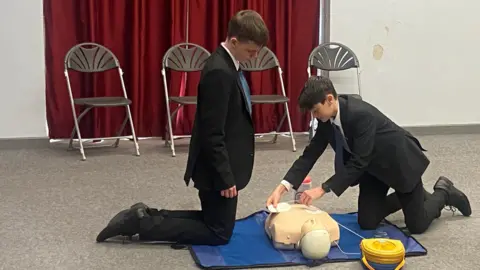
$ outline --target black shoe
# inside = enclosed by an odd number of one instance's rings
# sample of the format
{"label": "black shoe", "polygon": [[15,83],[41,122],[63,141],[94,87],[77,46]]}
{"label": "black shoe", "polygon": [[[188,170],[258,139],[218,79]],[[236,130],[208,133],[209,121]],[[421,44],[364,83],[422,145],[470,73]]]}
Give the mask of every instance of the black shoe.
{"label": "black shoe", "polygon": [[129,208],[139,208],[137,207],[149,208],[147,205],[142,202],[139,202],[134,204]]}
{"label": "black shoe", "polygon": [[119,236],[126,236],[131,237],[139,233],[140,229],[140,220],[145,217],[149,216],[147,212],[144,204],[139,203],[134,205],[129,209],[123,210],[113,217],[106,227],[99,234],[96,239],[97,242],[102,242],[112,237]]}
{"label": "black shoe", "polygon": [[466,195],[461,191],[456,188],[452,182],[447,178],[441,175],[434,186],[434,191],[441,190],[446,193],[446,206],[449,206],[453,210],[457,209],[465,216],[470,216],[472,211],[471,212],[471,207],[468,199]]}
{"label": "black shoe", "polygon": [[142,211],[138,213],[140,218],[143,218],[143,212],[148,213],[146,214],[150,214],[149,211],[150,208],[145,204],[143,202],[139,202],[135,204],[130,207],[130,209],[143,209],[146,211]]}

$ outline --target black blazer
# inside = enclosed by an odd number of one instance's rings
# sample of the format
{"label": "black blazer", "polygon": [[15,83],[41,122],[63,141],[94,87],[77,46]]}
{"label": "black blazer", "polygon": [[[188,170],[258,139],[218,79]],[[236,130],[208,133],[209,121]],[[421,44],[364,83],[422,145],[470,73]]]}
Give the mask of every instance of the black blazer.
{"label": "black blazer", "polygon": [[[397,125],[372,105],[360,99],[341,95],[339,99],[340,119],[347,143],[352,154],[351,155],[344,150],[344,167],[325,182],[338,197],[349,187],[356,185],[363,174],[368,173],[395,190],[402,192],[410,192],[417,185],[430,162],[423,152],[424,150],[417,139],[407,131]],[[324,123],[320,121],[315,135],[300,157],[294,163],[284,178],[297,189],[305,177],[329,144],[335,149],[334,131],[330,120]]]}
{"label": "black blazer", "polygon": [[237,190],[243,189],[249,182],[252,174],[254,159],[254,129],[252,119],[247,106],[247,102],[240,82],[239,75],[231,58],[226,50],[220,45],[207,61],[202,71],[198,88],[198,96],[195,119],[189,149],[189,153],[184,180],[188,187],[191,178],[196,188],[207,190],[224,190],[236,185]]}

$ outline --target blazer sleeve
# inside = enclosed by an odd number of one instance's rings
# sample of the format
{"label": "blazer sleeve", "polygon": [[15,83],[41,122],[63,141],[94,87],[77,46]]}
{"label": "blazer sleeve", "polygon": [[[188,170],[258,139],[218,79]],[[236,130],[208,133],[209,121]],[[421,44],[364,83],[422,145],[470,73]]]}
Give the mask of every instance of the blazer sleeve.
{"label": "blazer sleeve", "polygon": [[330,136],[326,125],[319,121],[316,133],[308,145],[307,145],[302,154],[293,164],[284,177],[284,180],[288,182],[292,185],[293,189],[297,190],[307,175],[311,170],[320,156],[323,154],[328,144]]}
{"label": "blazer sleeve", "polygon": [[350,122],[353,126],[349,128],[352,133],[353,147],[351,147],[351,153],[350,158],[346,162],[344,168],[338,171],[326,181],[326,185],[339,197],[347,188],[358,180],[363,174],[371,161],[375,142],[376,125],[374,117],[368,111],[357,115],[356,119],[352,119]]}
{"label": "blazer sleeve", "polygon": [[215,189],[222,190],[235,186],[235,180],[230,166],[229,155],[226,147],[225,138],[225,126],[228,109],[229,100],[234,83],[232,76],[223,70],[212,70],[205,74],[199,90],[199,101],[197,105],[198,121],[200,144],[207,162],[215,169],[219,176],[213,179]]}

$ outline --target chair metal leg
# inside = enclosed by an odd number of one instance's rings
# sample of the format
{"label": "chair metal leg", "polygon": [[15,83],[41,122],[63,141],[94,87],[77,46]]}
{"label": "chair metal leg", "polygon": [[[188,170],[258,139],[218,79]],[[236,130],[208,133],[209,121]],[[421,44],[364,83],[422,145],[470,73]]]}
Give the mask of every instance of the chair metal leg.
{"label": "chair metal leg", "polygon": [[276,143],[278,137],[278,133],[280,133],[280,130],[286,118],[288,123],[290,135],[292,142],[292,148],[293,152],[296,152],[296,142],[294,138],[293,131],[292,127],[287,103],[283,103],[285,104],[285,111],[279,124],[277,127],[276,132],[273,139],[272,138],[272,143]]}
{"label": "chair metal leg", "polygon": [[[172,120],[170,108],[170,103],[168,87],[166,73],[165,67],[163,67],[161,72],[162,74],[164,86],[165,101],[167,114],[168,129],[170,142],[170,147],[172,152],[172,156],[175,157],[176,156],[173,138],[172,124]],[[166,140],[167,143],[167,137],[165,140]]]}
{"label": "chair metal leg", "polygon": [[[290,115],[288,106],[288,102],[284,102],[285,110],[285,115],[286,113],[289,128],[291,140],[292,142],[292,148],[293,152],[296,152],[296,145],[294,137],[293,132]],[[278,70],[281,86],[283,96],[287,97],[286,96],[285,88],[282,75],[282,71],[280,67],[281,66],[278,66]]]}
{"label": "chair metal leg", "polygon": [[69,143],[67,150],[74,150],[75,148],[73,146],[73,139],[76,133],[76,127],[74,124],[74,128],[73,126],[70,138]]}
{"label": "chair metal leg", "polygon": [[[75,128],[77,131],[80,147],[80,152],[82,156],[82,161],[85,161],[86,159],[85,153],[84,149],[80,130],[76,113],[74,100],[70,83],[70,81],[67,68],[66,70],[65,68],[64,73],[67,82],[67,86],[68,88],[71,106],[74,123]],[[69,145],[71,145],[73,140],[73,135],[71,139]],[[71,133],[74,134],[74,132]]]}
{"label": "chair metal leg", "polygon": [[[74,124],[74,128],[73,126],[72,131],[69,142],[68,150],[74,150],[75,148],[73,146],[73,140],[76,134],[77,128]],[[78,124],[84,116],[92,109],[91,107],[87,107],[78,117],[76,120],[78,121]]]}
{"label": "chair metal leg", "polygon": [[289,112],[288,104],[287,103],[283,103],[285,104],[285,108],[287,117],[287,121],[289,126],[289,128],[292,144],[292,151],[295,152],[296,152],[296,143],[294,138],[292,124],[291,125],[291,120]]}
{"label": "chair metal leg", "polygon": [[282,126],[286,118],[286,111],[283,115],[281,120],[278,125],[276,129],[276,132],[272,140],[272,143],[276,143],[278,137],[278,133],[279,133]]}
{"label": "chair metal leg", "polygon": [[75,111],[73,111],[74,125],[75,127],[73,133],[72,131],[72,136],[70,141],[69,146],[72,146],[73,142],[73,136],[75,135],[75,131],[76,129],[77,139],[78,137],[80,147],[79,150],[82,156],[82,161],[84,161],[86,160],[85,151],[83,145],[81,134],[79,126],[79,122],[81,119],[91,108],[87,108],[79,115],[78,120],[75,114]]}
{"label": "chair metal leg", "polygon": [[74,112],[74,127],[71,134],[68,150],[72,150],[74,149],[73,144],[73,140],[76,133],[78,136],[79,143],[80,147],[79,149],[80,151],[82,156],[82,160],[85,161],[86,160],[85,151],[83,146],[83,142],[81,136],[79,127],[79,123],[84,116],[93,108],[91,107],[87,107],[77,118]]}
{"label": "chair metal leg", "polygon": [[[73,139],[75,136],[77,129],[78,128],[74,125],[73,124],[72,133],[70,133],[70,139],[68,143],[68,150],[75,150],[75,148],[73,146]],[[77,121],[80,122],[85,114],[87,114],[88,110],[89,112],[91,108],[88,107],[78,116]]]}
{"label": "chair metal leg", "polygon": [[130,124],[132,135],[134,142],[135,149],[136,153],[135,152],[136,156],[140,156],[138,140],[136,135],[133,121],[130,108],[130,105],[126,105],[126,106],[128,117]]}
{"label": "chair metal leg", "polygon": [[[172,124],[172,118],[170,113],[170,109],[168,106],[167,111],[167,115],[169,138],[168,138],[170,141],[170,146],[172,154],[172,157],[175,157],[176,155],[175,150],[173,137]],[[167,137],[166,140],[167,142]]]}
{"label": "chair metal leg", "polygon": [[[172,112],[170,117],[172,118],[170,119],[174,119],[179,110],[183,105],[179,104],[176,109]],[[165,141],[165,145],[168,146],[169,144],[169,139],[170,139],[168,134],[167,134],[169,130],[167,126],[166,128]],[[172,129],[172,134],[173,134],[173,130]],[[173,138],[171,139],[174,139],[173,135],[172,136]],[[168,141],[167,139],[168,137]]]}
{"label": "chair metal leg", "polygon": [[168,122],[165,126],[165,146],[169,146],[169,133]]}
{"label": "chair metal leg", "polygon": [[[128,114],[127,112],[124,119],[124,120],[121,126],[117,132],[116,137],[120,137],[124,130],[129,119]],[[113,146],[116,148],[119,146],[120,138],[117,138]],[[133,135],[132,138],[133,140]]]}

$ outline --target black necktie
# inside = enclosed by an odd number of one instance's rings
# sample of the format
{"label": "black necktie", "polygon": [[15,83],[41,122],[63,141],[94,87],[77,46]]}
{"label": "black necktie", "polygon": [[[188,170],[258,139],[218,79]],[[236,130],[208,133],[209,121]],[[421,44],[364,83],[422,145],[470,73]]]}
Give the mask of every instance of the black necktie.
{"label": "black necktie", "polygon": [[336,124],[332,123],[333,129],[334,129],[335,141],[335,171],[338,172],[338,170],[344,166],[343,154],[344,148],[344,138],[339,127]]}

